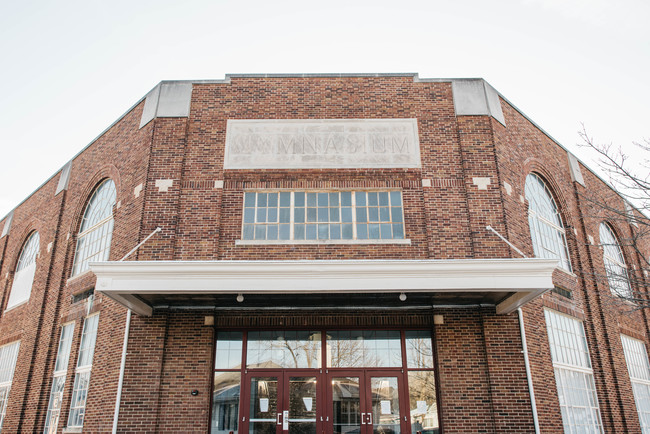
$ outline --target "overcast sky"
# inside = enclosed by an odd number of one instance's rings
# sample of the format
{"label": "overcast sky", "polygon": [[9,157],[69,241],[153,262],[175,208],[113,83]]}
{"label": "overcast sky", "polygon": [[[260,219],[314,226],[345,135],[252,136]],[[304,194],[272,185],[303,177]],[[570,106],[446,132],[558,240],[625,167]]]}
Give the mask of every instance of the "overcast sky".
{"label": "overcast sky", "polygon": [[558,141],[593,166],[584,150],[576,148],[581,121],[598,141],[621,145],[633,153],[630,143],[650,136],[650,2],[638,0],[612,0],[430,1],[254,1],[127,0],[37,1],[0,1],[0,208],[0,220],[161,80],[178,79],[222,79],[226,73],[415,72],[426,78],[483,77]]}

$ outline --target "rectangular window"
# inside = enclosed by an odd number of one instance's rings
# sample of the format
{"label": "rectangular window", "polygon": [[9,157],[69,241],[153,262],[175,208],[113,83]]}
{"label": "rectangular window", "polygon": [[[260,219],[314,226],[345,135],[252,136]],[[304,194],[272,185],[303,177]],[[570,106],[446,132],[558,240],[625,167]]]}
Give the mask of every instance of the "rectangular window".
{"label": "rectangular window", "polygon": [[88,391],[96,338],[98,325],[99,313],[86,318],[84,322],[77,365],[75,372],[75,377],[68,421],[68,427],[82,427],[85,413],[85,409]]}
{"label": "rectangular window", "polygon": [[285,368],[321,368],[321,333],[316,331],[250,331],[248,335],[246,368],[262,368],[266,367]]}
{"label": "rectangular window", "polygon": [[74,323],[69,323],[62,327],[53,377],[53,381],[49,401],[44,432],[45,434],[56,432],[59,420],[62,400],[67,371],[68,364],[74,329]]}
{"label": "rectangular window", "polygon": [[565,432],[602,433],[602,426],[593,376],[583,323],[577,319],[549,310],[545,310],[545,315],[549,340],[564,428]]}
{"label": "rectangular window", "polygon": [[347,331],[327,331],[327,345],[328,367],[337,368],[370,367],[402,367],[401,346],[400,332],[395,330],[355,330]]}
{"label": "rectangular window", "polygon": [[242,231],[242,242],[249,242],[305,243],[326,241],[335,242],[357,241],[362,242],[386,242],[405,239],[402,198],[401,191],[279,191],[273,192],[245,192]]}
{"label": "rectangular window", "polygon": [[5,417],[8,399],[16,364],[20,344],[20,340],[0,347],[0,431]]}
{"label": "rectangular window", "polygon": [[644,342],[621,334],[622,343],[625,357],[632,385],[633,392],[643,434],[650,434],[650,365]]}

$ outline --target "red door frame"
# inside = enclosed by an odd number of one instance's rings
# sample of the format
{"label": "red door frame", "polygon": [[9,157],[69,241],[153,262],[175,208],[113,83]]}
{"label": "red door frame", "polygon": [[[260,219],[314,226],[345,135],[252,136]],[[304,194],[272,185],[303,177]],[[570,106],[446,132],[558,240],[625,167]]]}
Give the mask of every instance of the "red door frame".
{"label": "red door frame", "polygon": [[321,370],[317,369],[306,370],[304,369],[257,369],[249,370],[247,369],[244,374],[242,383],[243,387],[240,399],[242,404],[240,407],[240,427],[239,432],[249,432],[250,412],[250,400],[251,396],[250,385],[251,379],[255,377],[270,377],[277,378],[278,383],[277,394],[276,434],[282,434],[289,431],[283,430],[284,420],[284,411],[288,412],[289,404],[289,379],[292,377],[316,377],[316,426],[317,432],[323,432],[323,420],[322,416],[323,400],[323,388],[321,378]]}
{"label": "red door frame", "polygon": [[327,407],[325,428],[327,428],[327,433],[333,433],[333,401],[332,378],[337,377],[354,377],[359,378],[360,410],[360,434],[373,434],[372,425],[367,425],[368,419],[365,419],[365,414],[372,413],[372,400],[371,383],[370,379],[374,377],[396,377],[398,382],[398,389],[400,421],[400,432],[407,433],[408,423],[408,393],[405,376],[406,376],[401,368],[361,368],[357,369],[351,368],[328,368],[324,376],[326,384],[326,391],[325,402]]}

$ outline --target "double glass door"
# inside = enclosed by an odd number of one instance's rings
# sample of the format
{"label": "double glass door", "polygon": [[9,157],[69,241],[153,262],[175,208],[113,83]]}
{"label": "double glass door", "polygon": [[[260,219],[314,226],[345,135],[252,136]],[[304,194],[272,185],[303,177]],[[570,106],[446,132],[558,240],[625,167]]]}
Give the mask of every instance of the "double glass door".
{"label": "double glass door", "polygon": [[326,432],[337,434],[355,433],[366,434],[376,433],[389,434],[406,433],[406,421],[404,403],[400,396],[403,396],[403,383],[401,371],[356,370],[334,371],[330,370],[328,374],[327,391],[329,406],[326,420],[331,421]]}
{"label": "double glass door", "polygon": [[243,401],[248,403],[248,418],[242,417],[242,432],[266,434],[299,433],[322,433],[322,421],[319,413],[320,395],[319,383],[315,374],[307,372],[275,371],[255,372],[246,375],[246,394]]}
{"label": "double glass door", "polygon": [[406,433],[406,421],[405,400],[400,398],[404,394],[403,375],[399,370],[380,371],[355,369],[356,370],[330,370],[323,373],[319,371],[250,371],[246,374],[244,403],[248,415],[241,418],[241,432],[268,434],[272,433],[279,434],[290,433],[294,434],[329,433],[341,434],[354,433],[364,434],[377,433],[388,434]]}

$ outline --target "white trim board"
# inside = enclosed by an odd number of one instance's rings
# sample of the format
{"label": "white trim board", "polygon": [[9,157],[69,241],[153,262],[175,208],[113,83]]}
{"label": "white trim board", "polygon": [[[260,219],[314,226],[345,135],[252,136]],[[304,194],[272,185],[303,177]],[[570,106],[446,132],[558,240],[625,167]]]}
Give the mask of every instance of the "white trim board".
{"label": "white trim board", "polygon": [[471,293],[514,292],[514,294],[499,303],[496,308],[498,314],[510,313],[553,287],[552,274],[558,264],[556,260],[527,258],[519,259],[398,260],[315,260],[261,261],[151,261],[93,262],[89,265],[97,277],[96,289],[141,315],[151,315],[153,309],[135,295],[192,294],[292,294],[427,292],[440,293],[467,292]]}

